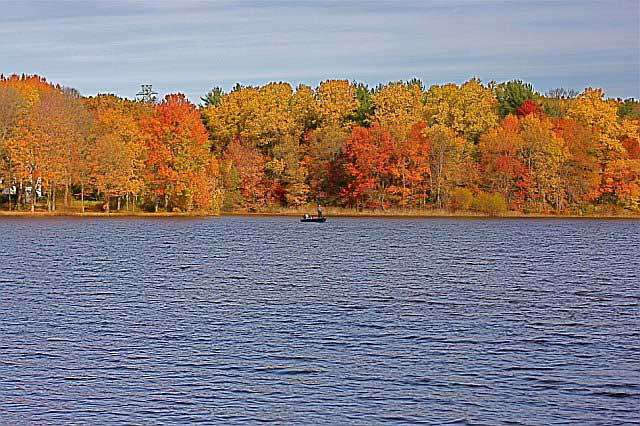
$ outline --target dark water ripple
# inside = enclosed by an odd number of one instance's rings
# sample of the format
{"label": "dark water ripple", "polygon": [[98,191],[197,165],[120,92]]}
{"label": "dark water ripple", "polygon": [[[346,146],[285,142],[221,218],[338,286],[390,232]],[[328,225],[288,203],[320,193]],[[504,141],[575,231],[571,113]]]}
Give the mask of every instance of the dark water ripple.
{"label": "dark water ripple", "polygon": [[288,218],[220,218],[207,219],[47,220],[2,219],[0,227],[0,424],[208,423],[405,424],[635,424],[640,404],[640,294],[639,275],[640,225],[639,221],[332,219],[324,225],[304,224]]}

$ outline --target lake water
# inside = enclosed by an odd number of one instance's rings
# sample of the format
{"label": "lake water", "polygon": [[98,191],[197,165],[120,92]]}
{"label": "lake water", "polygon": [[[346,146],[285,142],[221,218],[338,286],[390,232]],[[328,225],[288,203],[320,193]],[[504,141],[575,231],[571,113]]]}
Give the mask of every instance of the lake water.
{"label": "lake water", "polygon": [[297,218],[255,217],[223,217],[194,219],[0,219],[0,424],[124,423],[163,424],[211,423],[354,424],[630,424],[637,422],[640,403],[640,221],[453,219],[331,219],[325,224],[301,224]]}

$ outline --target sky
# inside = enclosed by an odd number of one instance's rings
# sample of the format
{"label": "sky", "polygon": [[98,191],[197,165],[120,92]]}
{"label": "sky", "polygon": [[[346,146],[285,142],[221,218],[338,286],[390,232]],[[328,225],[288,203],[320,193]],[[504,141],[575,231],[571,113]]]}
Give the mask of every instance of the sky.
{"label": "sky", "polygon": [[611,97],[640,97],[640,0],[589,1],[514,0],[382,1],[278,1],[24,1],[0,0],[0,74],[28,73],[44,76],[51,82],[78,89],[85,96],[111,92],[132,99],[142,84],[151,84],[160,95],[182,91],[194,102],[216,85],[228,90],[237,82],[246,85],[258,85],[273,81],[288,81],[294,86],[300,83],[316,86],[321,80],[341,78],[373,84],[418,78],[426,84],[461,83],[475,76],[484,82],[519,79],[532,83],[539,92],[558,87],[581,89],[600,86]]}

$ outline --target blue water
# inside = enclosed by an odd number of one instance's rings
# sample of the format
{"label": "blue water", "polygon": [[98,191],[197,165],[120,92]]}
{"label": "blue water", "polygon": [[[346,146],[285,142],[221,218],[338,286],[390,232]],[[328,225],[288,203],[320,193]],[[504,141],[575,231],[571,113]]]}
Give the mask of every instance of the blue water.
{"label": "blue water", "polygon": [[326,224],[302,224],[297,218],[221,217],[198,219],[0,219],[0,424],[126,423],[149,424],[223,423],[340,424],[580,424],[632,424],[637,421],[640,401],[640,221],[437,219],[330,219]]}

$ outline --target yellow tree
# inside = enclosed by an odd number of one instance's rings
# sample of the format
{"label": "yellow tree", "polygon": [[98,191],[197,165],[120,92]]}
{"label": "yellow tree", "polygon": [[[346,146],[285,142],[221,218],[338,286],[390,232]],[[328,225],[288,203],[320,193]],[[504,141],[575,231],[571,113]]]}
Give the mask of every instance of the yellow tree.
{"label": "yellow tree", "polygon": [[456,135],[454,131],[442,125],[435,125],[422,131],[429,140],[429,163],[430,171],[429,175],[431,192],[438,207],[442,207],[443,203],[450,191],[458,184],[463,183],[464,178],[463,173],[469,173],[469,170],[463,170],[463,165],[468,163],[472,153],[472,148],[466,140]]}
{"label": "yellow tree", "polygon": [[311,129],[315,129],[318,125],[319,117],[319,110],[318,105],[314,97],[314,93],[311,87],[302,84],[297,87],[291,99],[291,112],[295,121],[296,121],[298,128],[301,128],[305,132]]}
{"label": "yellow tree", "polygon": [[294,106],[304,109],[296,112],[308,113],[309,105],[304,105],[305,90],[296,99],[297,103],[294,103],[293,93],[289,83],[272,83],[261,87],[260,92],[260,107],[263,112],[259,116],[259,126],[263,130],[258,142],[270,159],[266,164],[265,168],[271,178],[283,189],[273,193],[283,193],[284,198],[279,200],[289,205],[305,204],[308,188],[305,183],[306,175],[306,170],[301,164],[302,155],[300,141],[304,130],[305,120],[297,118],[293,110]]}
{"label": "yellow tree", "polygon": [[408,85],[402,82],[394,82],[386,85],[372,95],[372,100],[375,112],[373,120],[378,123],[381,127],[388,130],[394,138],[400,141],[405,141],[408,137],[413,125],[424,120],[424,115],[425,111],[423,103],[424,94],[418,84]]}
{"label": "yellow tree", "polygon": [[392,199],[404,207],[416,201],[416,191],[424,193],[423,176],[428,173],[428,162],[423,160],[428,157],[428,146],[427,139],[419,134],[424,130],[425,111],[423,102],[424,94],[419,84],[408,84],[401,82],[394,82],[378,88],[372,95],[372,101],[374,113],[372,120],[390,133],[392,144],[389,169],[390,183],[387,189]]}
{"label": "yellow tree", "polygon": [[26,107],[26,103],[20,93],[15,87],[0,85],[0,148],[3,142],[8,139],[11,133],[17,125],[21,114],[23,113]]}
{"label": "yellow tree", "polygon": [[356,88],[346,80],[328,80],[320,83],[314,94],[314,106],[309,102],[307,89],[303,89],[298,104],[306,105],[305,109],[296,106],[296,110],[305,113],[301,117],[307,124],[306,128],[312,130],[303,137],[307,144],[306,155],[303,154],[305,170],[310,182],[309,194],[314,197],[327,200],[336,196],[341,184],[341,168],[336,162],[353,124],[350,119],[358,108],[359,102],[356,98]]}
{"label": "yellow tree", "polygon": [[308,174],[304,161],[302,161],[304,154],[299,138],[295,137],[290,137],[283,140],[275,146],[272,152],[273,158],[266,166],[271,169],[278,168],[280,171],[279,175],[273,174],[278,177],[283,186],[284,192],[284,199],[282,201],[291,206],[301,205],[306,203],[309,195],[309,186],[306,182]]}
{"label": "yellow tree", "polygon": [[213,104],[205,108],[201,112],[206,122],[213,144],[214,150],[219,154],[225,151],[227,145],[233,140],[238,137],[256,144],[261,131],[257,124],[257,119],[260,113],[260,90],[255,87],[239,87],[230,93],[223,95],[219,105]]}
{"label": "yellow tree", "polygon": [[618,118],[617,111],[617,104],[612,100],[604,100],[604,92],[600,89],[586,88],[577,98],[568,112],[568,116],[585,126],[599,133],[599,154],[604,161],[615,159],[620,157],[624,150],[621,140],[625,135],[624,129]]}
{"label": "yellow tree", "polygon": [[296,117],[296,112],[306,115],[313,114],[312,105],[308,103],[308,92],[303,88],[295,99],[291,86],[286,83],[271,83],[260,88],[259,104],[261,112],[258,117],[257,125],[261,130],[257,143],[269,159],[265,165],[265,170],[275,186],[273,192],[280,201],[290,205],[299,205],[305,203],[308,190],[306,183],[306,169],[301,165],[302,153],[300,143],[308,117]]}
{"label": "yellow tree", "polygon": [[218,106],[213,104],[203,109],[202,112],[217,151],[222,152],[229,143],[236,138],[240,138],[257,146],[267,149],[273,146],[285,137],[299,132],[297,123],[291,109],[293,92],[291,86],[287,83],[270,83],[262,87],[239,87],[228,94],[223,95]]}
{"label": "yellow tree", "polygon": [[[57,90],[43,78],[36,76],[21,76],[13,75],[9,77],[0,76],[0,87],[14,91],[21,101],[19,111],[14,111],[10,119],[13,123],[4,136],[4,157],[9,170],[9,178],[17,187],[17,202],[31,203],[31,210],[35,210],[36,194],[40,189],[45,169],[46,153],[43,144],[43,138],[39,137],[38,126],[38,111],[41,107],[40,102],[42,95]],[[6,105],[2,108],[13,109],[10,105]]]}
{"label": "yellow tree", "polygon": [[613,202],[618,201],[616,192],[612,190],[615,186],[611,184],[625,167],[620,167],[620,160],[628,160],[628,153],[623,143],[627,138],[638,139],[638,127],[633,121],[620,118],[617,113],[618,104],[613,100],[604,100],[604,92],[600,89],[587,88],[576,99],[568,113],[570,117],[589,129],[597,135],[596,153],[600,162],[601,172],[601,180],[600,191],[603,196],[613,197]]}
{"label": "yellow tree", "polygon": [[562,209],[566,198],[563,190],[562,179],[563,166],[570,156],[564,142],[553,130],[553,125],[547,117],[531,114],[521,119],[521,136],[523,142],[520,149],[520,154],[531,184],[529,196],[533,199],[539,210],[543,210],[548,203],[558,210]]}
{"label": "yellow tree", "polygon": [[287,83],[269,83],[259,89],[258,104],[258,113],[253,124],[255,128],[255,132],[258,136],[256,142],[258,146],[267,147],[272,147],[290,136],[299,137],[301,133],[301,129],[296,128],[296,122],[291,111],[291,103],[293,92],[291,86]]}
{"label": "yellow tree", "polygon": [[[291,204],[300,204],[306,200],[305,195],[308,190],[305,182],[306,172],[301,162],[303,152],[300,143],[305,130],[317,121],[317,106],[310,88],[301,85],[295,95],[289,83],[271,83],[259,88],[240,88],[222,97],[220,104],[207,107],[203,112],[215,147],[224,152],[230,141],[242,140],[243,144],[256,146],[265,157],[264,170],[274,185],[284,188],[284,198],[280,200]],[[272,194],[283,193],[280,189]]]}
{"label": "yellow tree", "polygon": [[480,136],[496,126],[498,122],[497,101],[491,91],[480,84],[479,80],[473,79],[459,87],[455,84],[447,84],[443,86],[432,86],[427,93],[426,104],[430,121],[433,124],[443,125],[452,129],[469,140],[477,141]]}
{"label": "yellow tree", "polygon": [[71,194],[70,190],[72,185],[78,183],[81,179],[82,173],[81,169],[86,162],[86,158],[90,149],[95,122],[94,117],[88,110],[85,102],[78,92],[73,89],[68,89],[63,92],[65,96],[63,97],[65,114],[70,121],[69,126],[64,144],[65,149],[64,154],[65,172],[63,177],[64,193],[64,203],[66,207],[70,206],[71,198]]}
{"label": "yellow tree", "polygon": [[[293,149],[283,149],[284,152],[289,152],[289,155],[285,155],[287,163],[287,174],[288,186],[286,196],[285,194],[287,204],[294,205],[300,205],[305,203],[308,199],[312,189],[308,182],[310,174],[309,166],[310,164],[309,157],[311,134],[317,127],[319,123],[319,111],[312,88],[302,84],[297,87],[295,92],[291,99],[291,113],[295,121],[299,136],[296,141],[290,140]],[[316,199],[319,193],[315,191]]]}
{"label": "yellow tree", "polygon": [[104,194],[108,205],[109,199],[113,197],[118,197],[118,210],[120,206],[120,198],[125,195],[129,202],[129,196],[138,197],[144,185],[144,161],[146,157],[146,147],[138,113],[139,107],[138,103],[120,99],[110,95],[101,95],[88,101],[96,117],[94,143],[88,155],[91,180],[97,189]]}
{"label": "yellow tree", "polygon": [[19,126],[8,146],[19,179],[28,182],[32,188],[31,205],[34,210],[35,197],[33,191],[45,190],[49,210],[56,210],[56,190],[58,185],[65,189],[65,205],[69,199],[69,188],[72,182],[76,158],[74,154],[87,138],[91,124],[89,115],[82,104],[77,92],[38,84],[30,94],[27,112],[21,117]]}
{"label": "yellow tree", "polygon": [[[7,85],[2,85],[0,81],[0,188],[5,187],[11,187],[16,183],[15,180],[13,166],[6,143],[13,135],[19,122],[20,117],[26,111],[26,103],[17,89]],[[11,195],[12,189],[9,192],[9,209],[12,209],[12,202]]]}
{"label": "yellow tree", "polygon": [[357,110],[359,103],[356,97],[356,88],[350,84],[347,80],[327,80],[320,83],[316,91],[315,95],[318,106],[318,111],[321,122],[323,126],[329,126],[350,127],[349,117]]}

